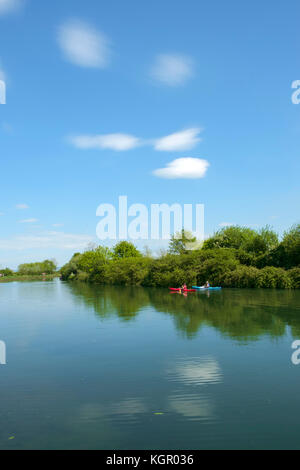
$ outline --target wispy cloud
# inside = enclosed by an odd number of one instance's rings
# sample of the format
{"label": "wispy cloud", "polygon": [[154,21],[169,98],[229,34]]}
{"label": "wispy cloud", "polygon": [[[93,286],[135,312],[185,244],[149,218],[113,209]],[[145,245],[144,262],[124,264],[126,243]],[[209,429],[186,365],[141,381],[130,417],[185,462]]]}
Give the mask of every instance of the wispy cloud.
{"label": "wispy cloud", "polygon": [[202,140],[198,135],[202,132],[202,128],[191,128],[189,129],[183,130],[165,137],[156,140],[154,148],[159,151],[184,151],[189,150],[193,148]]}
{"label": "wispy cloud", "polygon": [[99,135],[92,136],[84,135],[71,137],[69,140],[76,148],[83,149],[108,149],[118,151],[124,151],[129,150],[135,148],[140,145],[140,139],[134,136],[126,134],[116,133],[117,134]]}
{"label": "wispy cloud", "polygon": [[89,243],[93,242],[93,237],[88,235],[64,233],[62,232],[50,231],[35,235],[30,235],[18,236],[11,239],[0,239],[0,250],[16,250],[20,251],[28,249],[50,248],[63,249],[78,250],[85,249]]}
{"label": "wispy cloud", "polygon": [[0,216],[4,216],[5,214],[6,213],[0,212]]}
{"label": "wispy cloud", "polygon": [[27,204],[23,203],[21,204],[17,204],[16,207],[18,210],[24,210],[29,209],[29,206]]}
{"label": "wispy cloud", "polygon": [[183,158],[177,159],[171,162],[164,168],[155,170],[153,173],[157,177],[169,179],[197,179],[202,178],[205,176],[209,166],[209,162],[205,160],[197,158],[188,158]]}
{"label": "wispy cloud", "polygon": [[21,5],[23,2],[20,0],[0,0],[0,15],[2,15],[16,11]]}
{"label": "wispy cloud", "polygon": [[29,224],[38,222],[38,219],[32,218],[28,219],[25,219],[20,221],[20,223],[25,224]]}
{"label": "wispy cloud", "polygon": [[58,42],[66,59],[72,63],[81,67],[104,68],[108,66],[110,59],[110,43],[106,36],[88,24],[77,20],[71,20],[62,25],[59,29],[58,34]]}
{"label": "wispy cloud", "polygon": [[202,132],[202,128],[189,128],[161,138],[147,140],[132,135],[119,133],[100,135],[80,135],[68,137],[68,141],[74,146],[80,149],[100,149],[98,150],[108,149],[116,151],[127,151],[140,146],[153,146],[155,150],[168,152],[173,151],[183,151],[190,150],[196,146],[202,139],[198,136]]}
{"label": "wispy cloud", "polygon": [[57,224],[52,224],[52,226],[56,228],[62,227],[65,225],[61,223],[55,223]]}
{"label": "wispy cloud", "polygon": [[189,57],[181,55],[175,54],[162,54],[157,56],[153,65],[150,71],[152,78],[161,83],[170,86],[178,86],[182,85],[189,79],[193,76],[194,72],[194,64],[193,60]]}

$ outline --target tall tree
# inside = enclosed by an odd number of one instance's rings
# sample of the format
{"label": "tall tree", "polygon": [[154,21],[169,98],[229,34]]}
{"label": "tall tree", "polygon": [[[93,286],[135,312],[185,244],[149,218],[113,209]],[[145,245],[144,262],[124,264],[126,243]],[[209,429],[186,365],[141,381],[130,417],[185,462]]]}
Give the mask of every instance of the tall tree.
{"label": "tall tree", "polygon": [[169,246],[169,253],[173,254],[177,254],[179,255],[187,253],[190,250],[194,248],[197,241],[196,237],[194,237],[192,233],[183,229],[182,228],[181,232],[177,232],[176,234],[172,235]]}

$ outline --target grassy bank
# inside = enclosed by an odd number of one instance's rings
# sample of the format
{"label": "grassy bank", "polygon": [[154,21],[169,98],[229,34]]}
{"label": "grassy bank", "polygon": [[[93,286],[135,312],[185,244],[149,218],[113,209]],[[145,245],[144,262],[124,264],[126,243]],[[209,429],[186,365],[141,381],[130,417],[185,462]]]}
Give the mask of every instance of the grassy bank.
{"label": "grassy bank", "polygon": [[57,277],[61,276],[60,275],[56,273],[57,274],[51,274],[43,276],[44,275],[14,275],[2,277],[0,277],[0,283],[17,282],[23,282],[44,281],[50,281]]}
{"label": "grassy bank", "polygon": [[131,243],[123,242],[118,244],[111,250],[101,246],[83,253],[76,253],[69,262],[60,270],[63,280],[76,280],[94,283],[116,285],[136,285],[156,287],[176,287],[185,283],[190,286],[197,285],[202,285],[208,280],[212,285],[224,287],[253,288],[278,288],[283,289],[300,288],[300,225],[292,227],[280,241],[277,234],[267,227],[258,231],[243,227],[228,227],[219,231],[201,245],[197,244],[196,240],[190,241],[190,237],[183,231],[181,235],[172,238],[168,252],[164,253],[158,258],[154,258],[148,253],[142,254]]}

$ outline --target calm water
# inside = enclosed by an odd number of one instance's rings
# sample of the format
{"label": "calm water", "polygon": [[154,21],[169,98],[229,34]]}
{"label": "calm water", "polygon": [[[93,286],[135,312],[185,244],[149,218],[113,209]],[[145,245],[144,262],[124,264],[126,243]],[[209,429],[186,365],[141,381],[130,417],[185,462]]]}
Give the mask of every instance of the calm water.
{"label": "calm water", "polygon": [[191,294],[186,297],[159,289],[117,288],[55,282],[45,283],[26,283],[0,284],[0,339],[7,345],[7,366],[0,366],[0,449],[193,449],[300,448],[300,366],[293,365],[291,343],[300,337],[300,291],[226,290],[220,292]]}

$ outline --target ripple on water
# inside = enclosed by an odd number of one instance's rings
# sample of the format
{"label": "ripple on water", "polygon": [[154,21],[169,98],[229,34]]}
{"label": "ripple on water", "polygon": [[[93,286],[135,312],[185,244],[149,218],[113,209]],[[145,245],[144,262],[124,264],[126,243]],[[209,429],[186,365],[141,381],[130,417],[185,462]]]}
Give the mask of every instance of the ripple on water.
{"label": "ripple on water", "polygon": [[166,375],[169,380],[182,383],[186,385],[194,385],[198,386],[222,383],[223,375],[219,364],[216,359],[210,356],[206,357],[198,357],[182,358],[177,361],[167,369],[167,373]]}

